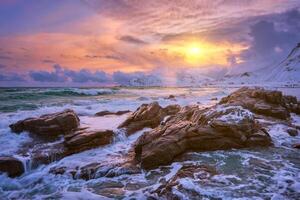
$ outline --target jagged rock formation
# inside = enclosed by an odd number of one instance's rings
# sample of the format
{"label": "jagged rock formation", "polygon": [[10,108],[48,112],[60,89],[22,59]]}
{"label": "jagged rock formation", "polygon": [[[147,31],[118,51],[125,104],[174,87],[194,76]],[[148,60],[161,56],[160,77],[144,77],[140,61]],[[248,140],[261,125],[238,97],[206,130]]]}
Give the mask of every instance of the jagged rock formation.
{"label": "jagged rock formation", "polygon": [[271,91],[260,88],[251,88],[245,87],[238,90],[227,97],[223,98],[218,105],[205,109],[201,109],[197,106],[191,106],[182,108],[179,113],[171,117],[163,124],[149,132],[144,133],[136,142],[133,148],[135,153],[135,161],[141,164],[142,168],[151,169],[161,165],[168,164],[177,156],[188,151],[205,151],[256,146],[268,146],[272,143],[269,135],[263,127],[255,118],[255,113],[268,117],[272,117],[284,120],[288,120],[291,112],[299,113],[299,103],[295,97],[287,96],[283,96],[281,92],[275,91]]}
{"label": "jagged rock formation", "polygon": [[254,88],[244,87],[226,97],[222,98],[219,104],[223,105],[222,104],[234,106],[241,106],[255,113],[273,117],[280,119],[287,120],[290,116],[290,111],[300,115],[300,103],[298,102],[296,97],[290,96],[285,96],[279,91],[274,91],[266,90],[262,88]]}
{"label": "jagged rock formation", "polygon": [[162,122],[165,117],[169,115],[173,115],[179,111],[180,107],[180,106],[176,105],[172,105],[165,107],[167,108],[163,108],[156,102],[154,102],[150,104],[143,104],[133,113],[120,125],[119,124],[119,128],[125,128],[127,134],[129,135],[137,131],[147,127],[151,128],[155,128],[156,127]]}

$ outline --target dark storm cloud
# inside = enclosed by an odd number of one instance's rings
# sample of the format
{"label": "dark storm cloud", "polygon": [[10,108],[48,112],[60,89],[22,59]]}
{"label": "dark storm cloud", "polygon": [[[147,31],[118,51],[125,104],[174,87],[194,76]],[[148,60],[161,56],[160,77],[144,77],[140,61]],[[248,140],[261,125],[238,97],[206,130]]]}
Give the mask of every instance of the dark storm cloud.
{"label": "dark storm cloud", "polygon": [[[250,44],[250,48],[243,53],[242,55],[244,59],[250,59],[254,57],[259,58],[267,57],[286,56],[297,44],[300,40],[300,14],[298,10],[293,10],[273,17],[278,20],[274,21],[270,20],[263,20],[259,21],[250,27],[249,36],[252,38],[252,42]],[[270,17],[267,19],[271,19]]]}

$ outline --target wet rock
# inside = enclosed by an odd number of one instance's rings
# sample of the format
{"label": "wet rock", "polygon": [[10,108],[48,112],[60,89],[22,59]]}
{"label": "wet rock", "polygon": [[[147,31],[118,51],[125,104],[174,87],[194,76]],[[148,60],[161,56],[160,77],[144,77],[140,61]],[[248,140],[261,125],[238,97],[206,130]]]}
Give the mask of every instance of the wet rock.
{"label": "wet rock", "polygon": [[161,197],[165,197],[167,199],[182,199],[179,197],[174,193],[173,192],[173,188],[176,187],[177,189],[181,189],[180,183],[180,179],[187,178],[189,178],[196,181],[203,181],[208,180],[213,176],[218,174],[215,168],[211,166],[207,165],[187,164],[183,166],[182,166],[176,174],[166,182],[164,183],[160,186],[154,191],[151,193],[156,193],[157,195]]}
{"label": "wet rock", "polygon": [[113,141],[114,132],[110,130],[91,130],[88,128],[84,128],[67,135],[66,134],[64,139],[65,139],[64,143],[65,145],[68,149],[69,150],[73,152],[79,152],[90,149],[100,146],[104,145],[109,144]]}
{"label": "wet rock", "polygon": [[179,105],[172,105],[165,107],[167,108],[163,108],[156,102],[154,102],[150,104],[143,104],[133,113],[118,127],[121,128],[125,128],[128,135],[132,134],[137,131],[141,130],[146,127],[153,128],[157,127],[166,116],[175,114],[175,113],[179,111],[180,107]]}
{"label": "wet rock", "polygon": [[104,189],[96,190],[95,189],[94,193],[110,198],[118,199],[125,195],[125,192],[123,188],[102,188]]}
{"label": "wet rock", "polygon": [[0,157],[0,172],[5,173],[7,173],[8,176],[13,178],[21,175],[24,173],[24,168],[23,163],[19,160],[15,158],[11,157]]}
{"label": "wet rock", "polygon": [[113,141],[114,132],[110,130],[94,130],[87,128],[79,128],[79,129],[70,134],[65,135],[62,139],[54,142],[48,143],[42,143],[34,145],[30,150],[29,148],[29,153],[31,156],[32,164],[32,168],[35,168],[42,164],[48,164],[55,161],[59,160],[67,156],[87,150],[109,144]]}
{"label": "wet rock", "polygon": [[271,145],[271,139],[269,135],[255,119],[253,114],[249,111],[240,107],[230,107],[217,106],[205,109],[199,109],[198,106],[189,106],[181,109],[181,111],[169,119],[162,125],[149,132],[144,133],[134,144],[135,160],[141,164],[142,168],[147,169],[155,168],[161,165],[169,164],[177,156],[188,151],[206,151],[226,149],[237,148],[242,148],[254,146],[266,146]]}
{"label": "wet rock", "polygon": [[67,169],[67,167],[63,166],[51,168],[49,172],[55,174],[63,174],[68,173],[73,174],[73,178],[76,179],[81,179],[88,180],[103,177],[111,178],[116,177],[123,175],[125,175],[136,174],[141,173],[141,169],[139,168],[135,165],[134,164],[125,162],[123,163],[119,162],[121,163],[91,163],[85,166],[83,166],[75,170],[73,168],[71,169]]}
{"label": "wet rock", "polygon": [[62,112],[61,112],[43,115],[37,118],[30,118],[16,122],[16,123],[10,125],[11,130],[14,132],[19,133],[23,131],[27,131],[41,136],[48,136],[46,137],[56,136],[62,134],[66,134],[77,128],[79,125],[79,119],[77,115],[73,110],[68,109]]}
{"label": "wet rock", "polygon": [[292,147],[298,149],[300,149],[300,143],[295,143],[297,144],[293,144]]}
{"label": "wet rock", "polygon": [[58,175],[62,175],[66,173],[67,169],[68,168],[64,166],[62,167],[58,167],[56,168],[54,167],[49,170],[49,174],[50,173]]}
{"label": "wet rock", "polygon": [[219,104],[224,104],[234,106],[241,106],[255,113],[280,119],[287,120],[290,116],[290,112],[294,112],[299,115],[300,111],[300,105],[298,101],[297,103],[297,98],[292,96],[284,96],[281,91],[276,91],[266,90],[263,88],[258,87],[252,88],[247,87],[243,87],[226,97],[222,98]]}
{"label": "wet rock", "polygon": [[107,111],[102,111],[95,114],[96,116],[100,116],[113,115],[121,115],[126,114],[132,111],[128,110],[114,112],[110,111],[105,110]]}
{"label": "wet rock", "polygon": [[298,134],[298,133],[297,129],[295,129],[289,128],[288,130],[287,128],[287,133],[291,136],[297,136]]}

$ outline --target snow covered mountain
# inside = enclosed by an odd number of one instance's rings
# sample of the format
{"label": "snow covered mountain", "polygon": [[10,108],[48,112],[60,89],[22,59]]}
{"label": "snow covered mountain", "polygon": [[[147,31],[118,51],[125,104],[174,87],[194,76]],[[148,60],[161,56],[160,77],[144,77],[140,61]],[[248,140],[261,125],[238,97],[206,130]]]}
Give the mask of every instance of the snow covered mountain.
{"label": "snow covered mountain", "polygon": [[300,43],[298,43],[298,44],[291,52],[287,57],[287,58],[280,63],[280,64],[275,67],[271,69],[266,69],[265,73],[269,76],[266,77],[266,81],[275,82],[295,83],[300,83]]}
{"label": "snow covered mountain", "polygon": [[300,85],[300,42],[283,61],[276,65],[270,65],[261,69],[242,73],[238,73],[233,75],[226,75],[221,79],[216,81],[219,83],[229,84],[233,85],[238,84],[274,84],[287,85],[285,84],[292,85]]}

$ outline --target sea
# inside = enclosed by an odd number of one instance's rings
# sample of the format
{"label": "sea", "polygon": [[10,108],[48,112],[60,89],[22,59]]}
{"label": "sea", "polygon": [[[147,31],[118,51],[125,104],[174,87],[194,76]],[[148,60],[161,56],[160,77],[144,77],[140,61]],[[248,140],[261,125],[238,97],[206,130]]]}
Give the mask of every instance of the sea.
{"label": "sea", "polygon": [[[71,168],[84,166],[96,162],[110,163],[115,161],[126,154],[136,139],[148,129],[140,131],[128,137],[116,127],[130,115],[112,116],[95,117],[95,113],[105,110],[113,111],[128,110],[134,111],[142,104],[158,101],[161,106],[176,104],[183,106],[196,104],[203,108],[214,105],[223,97],[238,89],[237,87],[199,87],[195,88],[159,87],[136,88],[124,87],[114,87],[110,88],[0,88],[0,156],[13,156],[23,161],[25,168],[25,172],[22,176],[15,178],[10,178],[5,174],[0,174],[0,199],[72,199],[150,199],[154,190],[167,181],[186,163],[209,165],[216,168],[218,173],[205,181],[200,181],[190,178],[184,178],[179,181],[180,187],[174,186],[171,190],[182,199],[268,199],[273,200],[300,199],[300,150],[292,148],[292,144],[300,142],[300,135],[291,138],[286,131],[287,125],[275,123],[267,129],[273,140],[274,146],[266,148],[234,149],[225,151],[197,152],[188,152],[179,159],[175,160],[172,164],[148,171],[142,170],[139,174],[124,175],[113,177],[101,177],[89,180],[75,179],[69,174],[55,175],[49,172],[50,168],[64,166]],[[26,131],[20,134],[12,133],[9,127],[11,123],[30,117],[37,117],[44,114],[62,111],[68,108],[73,109],[79,116],[81,124],[97,128],[111,129],[118,133],[112,144],[75,154],[53,162],[47,165],[42,165],[37,168],[31,168],[30,156],[18,155],[18,151],[24,144],[29,143],[33,140]],[[269,87],[269,89],[281,90],[285,94],[297,96],[300,100],[300,88],[276,88]],[[300,116],[292,114],[291,122],[300,127]],[[117,188],[108,192],[107,187]],[[173,94],[175,98],[167,98]]]}

